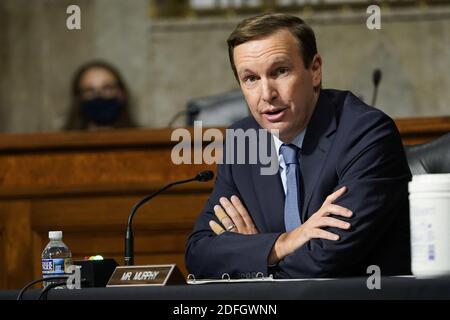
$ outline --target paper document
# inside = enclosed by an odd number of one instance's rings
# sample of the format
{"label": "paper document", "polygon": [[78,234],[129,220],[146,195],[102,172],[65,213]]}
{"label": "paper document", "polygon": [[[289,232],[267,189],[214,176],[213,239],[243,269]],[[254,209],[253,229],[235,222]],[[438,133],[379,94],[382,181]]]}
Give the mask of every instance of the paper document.
{"label": "paper document", "polygon": [[332,278],[315,278],[293,279],[274,279],[272,275],[268,277],[263,277],[261,272],[261,276],[253,278],[231,279],[228,274],[224,274],[221,279],[196,279],[191,273],[187,279],[187,284],[202,284],[225,283],[235,283],[256,282],[283,282],[306,281],[316,281],[337,280]]}

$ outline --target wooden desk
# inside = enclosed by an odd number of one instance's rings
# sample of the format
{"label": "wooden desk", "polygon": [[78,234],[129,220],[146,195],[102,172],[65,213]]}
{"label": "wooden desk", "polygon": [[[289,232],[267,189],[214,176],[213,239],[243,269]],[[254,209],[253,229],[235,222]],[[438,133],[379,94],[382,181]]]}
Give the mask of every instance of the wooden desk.
{"label": "wooden desk", "polygon": [[[170,161],[171,149],[175,143],[170,141],[172,129],[141,129],[91,133],[85,132],[0,135],[0,289],[20,288],[29,281],[41,276],[40,255],[47,241],[48,230],[63,230],[63,239],[72,251],[75,260],[97,254],[116,259],[119,264],[123,263],[123,237],[129,212],[133,204],[139,199],[170,181],[191,177],[201,170],[215,168],[207,165],[175,165]],[[176,187],[162,194],[141,208],[134,221],[136,264],[177,263],[185,274],[184,247],[186,238],[192,229],[194,220],[202,208],[214,183],[200,183],[196,182]],[[397,124],[406,144],[412,144],[427,141],[450,131],[450,117],[443,118],[409,119],[398,120]]]}

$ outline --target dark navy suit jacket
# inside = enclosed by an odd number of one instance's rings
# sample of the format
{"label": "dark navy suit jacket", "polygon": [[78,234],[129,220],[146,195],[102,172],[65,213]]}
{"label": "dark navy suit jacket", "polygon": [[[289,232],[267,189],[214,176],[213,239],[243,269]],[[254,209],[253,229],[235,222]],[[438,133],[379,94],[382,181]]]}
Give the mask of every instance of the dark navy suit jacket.
{"label": "dark navy suit jacket", "polygon": [[[410,274],[409,210],[407,184],[411,177],[400,136],[393,120],[380,111],[365,104],[348,91],[322,90],[307,128],[300,157],[301,173],[301,191],[302,221],[305,221],[321,207],[326,197],[344,185],[348,188],[348,192],[334,203],[354,211],[351,218],[337,217],[351,223],[351,229],[345,230],[330,227],[325,229],[341,236],[338,241],[312,239],[273,267],[268,265],[268,256],[276,240],[285,230],[283,217],[285,196],[279,173],[274,175],[260,175],[261,164],[219,164],[214,189],[197,221],[186,245],[186,263],[188,270],[198,278],[217,278],[226,273],[233,277],[249,277],[261,272],[266,276],[270,273],[278,278],[337,277],[366,275],[368,265],[379,265],[382,275]],[[213,208],[222,196],[227,197],[237,195],[244,203],[259,232],[255,235],[245,235],[229,232],[217,236],[211,230],[207,222],[215,218]],[[261,128],[254,119],[249,117],[235,124],[230,128],[255,129]]]}

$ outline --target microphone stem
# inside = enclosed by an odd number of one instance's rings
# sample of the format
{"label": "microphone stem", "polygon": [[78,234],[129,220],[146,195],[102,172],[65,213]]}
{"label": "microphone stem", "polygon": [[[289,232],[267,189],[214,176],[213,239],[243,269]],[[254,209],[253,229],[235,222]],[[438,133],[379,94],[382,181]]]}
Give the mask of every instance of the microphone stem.
{"label": "microphone stem", "polygon": [[134,264],[134,238],[132,228],[132,224],[134,216],[138,208],[151,199],[169,188],[175,185],[181,184],[193,181],[197,181],[197,177],[171,183],[167,185],[163,188],[145,197],[135,204],[131,211],[131,213],[128,218],[125,243],[125,265],[129,266]]}
{"label": "microphone stem", "polygon": [[377,94],[378,86],[377,84],[374,88],[373,96],[372,98],[372,102],[371,106],[375,107],[375,105]]}

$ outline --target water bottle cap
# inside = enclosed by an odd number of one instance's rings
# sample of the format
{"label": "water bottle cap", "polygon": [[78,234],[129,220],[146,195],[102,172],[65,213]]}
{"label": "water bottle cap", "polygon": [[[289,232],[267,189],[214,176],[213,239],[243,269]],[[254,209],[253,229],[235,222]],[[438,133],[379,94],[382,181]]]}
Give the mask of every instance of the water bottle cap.
{"label": "water bottle cap", "polygon": [[62,231],[49,231],[49,239],[52,240],[61,240],[63,235]]}

